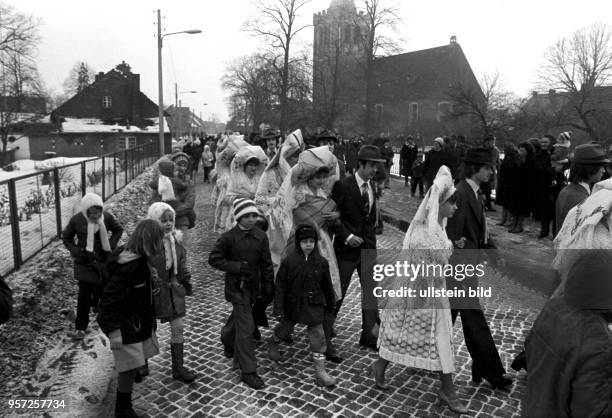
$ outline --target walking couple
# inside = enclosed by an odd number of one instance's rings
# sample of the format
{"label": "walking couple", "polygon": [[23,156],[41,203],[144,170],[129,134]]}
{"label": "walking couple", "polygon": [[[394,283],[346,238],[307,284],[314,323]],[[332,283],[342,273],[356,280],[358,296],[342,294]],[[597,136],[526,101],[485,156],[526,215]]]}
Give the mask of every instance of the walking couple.
{"label": "walking couple", "polygon": [[[469,297],[450,301],[447,297],[384,299],[379,300],[381,324],[378,337],[379,357],[370,367],[377,387],[383,390],[389,388],[385,383],[385,371],[389,362],[432,371],[438,371],[440,375],[441,389],[438,394],[440,402],[456,413],[467,413],[468,409],[459,398],[453,383],[452,375],[455,371],[452,325],[457,315],[461,313],[464,336],[468,350],[472,358],[472,380],[477,384],[484,378],[496,388],[502,388],[511,384],[512,380],[504,376],[505,372],[478,299]],[[477,250],[487,248],[486,221],[479,187],[481,183],[488,181],[492,173],[492,157],[489,150],[481,148],[469,149],[465,159],[466,179],[458,183],[456,190],[450,170],[445,166],[441,167],[410,225],[403,242],[404,254],[412,264],[440,265],[453,264],[461,252],[454,249]],[[446,289],[447,284],[443,276],[418,277],[414,283],[409,277],[395,277],[386,284],[396,289],[407,287]],[[468,288],[477,286],[475,278],[456,281],[451,277],[447,287],[463,288],[468,295]]]}

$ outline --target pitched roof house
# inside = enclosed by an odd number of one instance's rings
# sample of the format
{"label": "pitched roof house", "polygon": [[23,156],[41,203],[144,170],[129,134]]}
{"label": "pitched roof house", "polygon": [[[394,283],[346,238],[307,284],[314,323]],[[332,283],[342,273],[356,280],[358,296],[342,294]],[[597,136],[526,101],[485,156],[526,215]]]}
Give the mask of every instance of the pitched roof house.
{"label": "pitched roof house", "polygon": [[[44,125],[32,126],[30,130],[30,152],[33,159],[40,158],[52,151],[58,156],[94,156],[122,150],[158,140],[159,131],[158,116],[158,106],[140,91],[140,74],[113,69],[106,73],[101,72],[96,75],[94,82],[51,112]],[[170,132],[164,119],[165,148],[170,149],[171,145]]]}

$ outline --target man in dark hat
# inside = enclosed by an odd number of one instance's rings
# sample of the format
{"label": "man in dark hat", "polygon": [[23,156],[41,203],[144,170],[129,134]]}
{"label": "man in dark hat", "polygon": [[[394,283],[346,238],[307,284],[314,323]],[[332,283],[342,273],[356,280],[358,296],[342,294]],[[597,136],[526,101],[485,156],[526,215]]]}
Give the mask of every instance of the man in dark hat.
{"label": "man in dark hat", "polygon": [[597,144],[584,144],[576,147],[573,158],[571,158],[570,175],[570,183],[562,189],[558,196],[556,204],[556,221],[557,231],[560,230],[567,214],[571,209],[589,196],[591,192],[591,186],[600,180],[605,171],[604,166],[610,163],[602,147]]}
{"label": "man in dark hat", "polygon": [[[494,248],[488,238],[484,206],[484,198],[480,189],[481,185],[489,181],[493,171],[493,154],[489,148],[473,148],[468,150],[464,161],[466,178],[457,184],[455,195],[458,209],[453,217],[448,219],[446,230],[455,247],[464,250],[454,251],[452,259],[454,264],[463,264],[466,260],[470,264],[480,264],[480,260],[476,260],[474,256],[479,255],[479,249]],[[505,376],[505,371],[477,296],[458,299],[450,298],[453,323],[457,316],[461,315],[464,336],[467,347],[472,359],[472,380],[478,383],[484,378],[497,388],[502,388],[511,384],[512,380]],[[475,289],[478,285],[477,277],[473,276],[462,281],[448,278],[447,288],[463,288],[467,295],[470,288]]]}
{"label": "man in dark hat", "polygon": [[[339,225],[335,229],[334,248],[338,263],[342,294],[342,299],[337,302],[335,316],[339,313],[345,295],[348,289],[353,272],[357,270],[360,280],[362,292],[362,330],[359,344],[369,348],[376,349],[377,338],[373,333],[378,321],[377,303],[373,293],[374,285],[372,274],[373,267],[376,261],[376,236],[375,232],[376,216],[376,202],[374,198],[374,189],[371,180],[376,172],[378,164],[384,161],[377,146],[363,145],[359,151],[357,157],[359,167],[356,173],[340,180],[334,184],[331,197],[337,203],[337,209],[340,213]],[[326,322],[326,336],[331,336],[332,323]],[[333,348],[330,341],[328,345],[328,355],[334,355]]]}
{"label": "man in dark hat", "polygon": [[269,128],[265,130],[261,136],[261,145],[270,161],[274,157],[278,149],[278,139],[280,138],[280,134],[274,129]]}
{"label": "man in dark hat", "polygon": [[328,146],[330,150],[336,157],[338,161],[339,169],[339,174],[340,178],[345,178],[345,162],[342,154],[337,150],[338,139],[336,135],[332,132],[326,130],[317,135],[317,146]]}

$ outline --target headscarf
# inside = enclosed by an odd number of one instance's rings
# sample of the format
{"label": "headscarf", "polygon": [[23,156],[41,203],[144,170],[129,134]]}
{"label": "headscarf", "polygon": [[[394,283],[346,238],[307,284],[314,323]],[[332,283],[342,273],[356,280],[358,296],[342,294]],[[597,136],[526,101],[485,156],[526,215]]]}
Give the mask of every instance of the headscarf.
{"label": "headscarf", "polygon": [[[166,270],[167,270],[173,267],[174,274],[178,275],[178,266],[176,248],[176,242],[181,236],[177,236],[177,232],[173,227],[172,231],[165,234],[163,240],[166,264]],[[176,215],[174,209],[166,203],[162,202],[155,202],[149,208],[147,214],[147,218],[157,221],[161,224],[161,218],[166,211],[172,212],[174,218]]]}
{"label": "headscarf", "polygon": [[[230,173],[231,173],[227,190],[227,197],[236,196],[241,197],[254,198],[258,182],[268,162],[268,158],[261,147],[252,145],[247,145],[240,148],[234,157],[231,164]],[[253,158],[258,159],[259,165],[256,173],[253,178],[248,178],[244,169],[247,162]]]}
{"label": "headscarf", "polygon": [[270,216],[275,198],[284,180],[292,167],[287,160],[297,152],[303,151],[305,147],[301,131],[298,129],[290,134],[281,145],[279,152],[272,158],[261,176],[255,196],[255,201],[258,207],[262,212],[264,216]]}
{"label": "headscarf", "polygon": [[88,193],[83,196],[80,205],[81,211],[87,222],[87,232],[86,251],[90,252],[94,252],[94,238],[96,233],[99,231],[102,248],[105,251],[110,252],[111,248],[106,227],[104,223],[104,214],[101,215],[97,222],[91,222],[86,211],[92,207],[100,207],[103,211],[103,202],[101,197],[94,193]]}

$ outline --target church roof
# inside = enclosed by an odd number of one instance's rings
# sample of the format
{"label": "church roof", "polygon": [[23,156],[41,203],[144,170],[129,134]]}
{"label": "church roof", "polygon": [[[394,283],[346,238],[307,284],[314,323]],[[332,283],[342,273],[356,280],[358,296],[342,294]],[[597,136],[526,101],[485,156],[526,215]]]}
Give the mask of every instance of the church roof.
{"label": "church roof", "polygon": [[458,82],[465,87],[481,90],[476,78],[459,44],[451,43],[452,44],[392,56],[377,58],[375,62],[376,97],[385,97],[385,101],[436,99],[442,100],[447,97],[450,88],[457,87]]}

